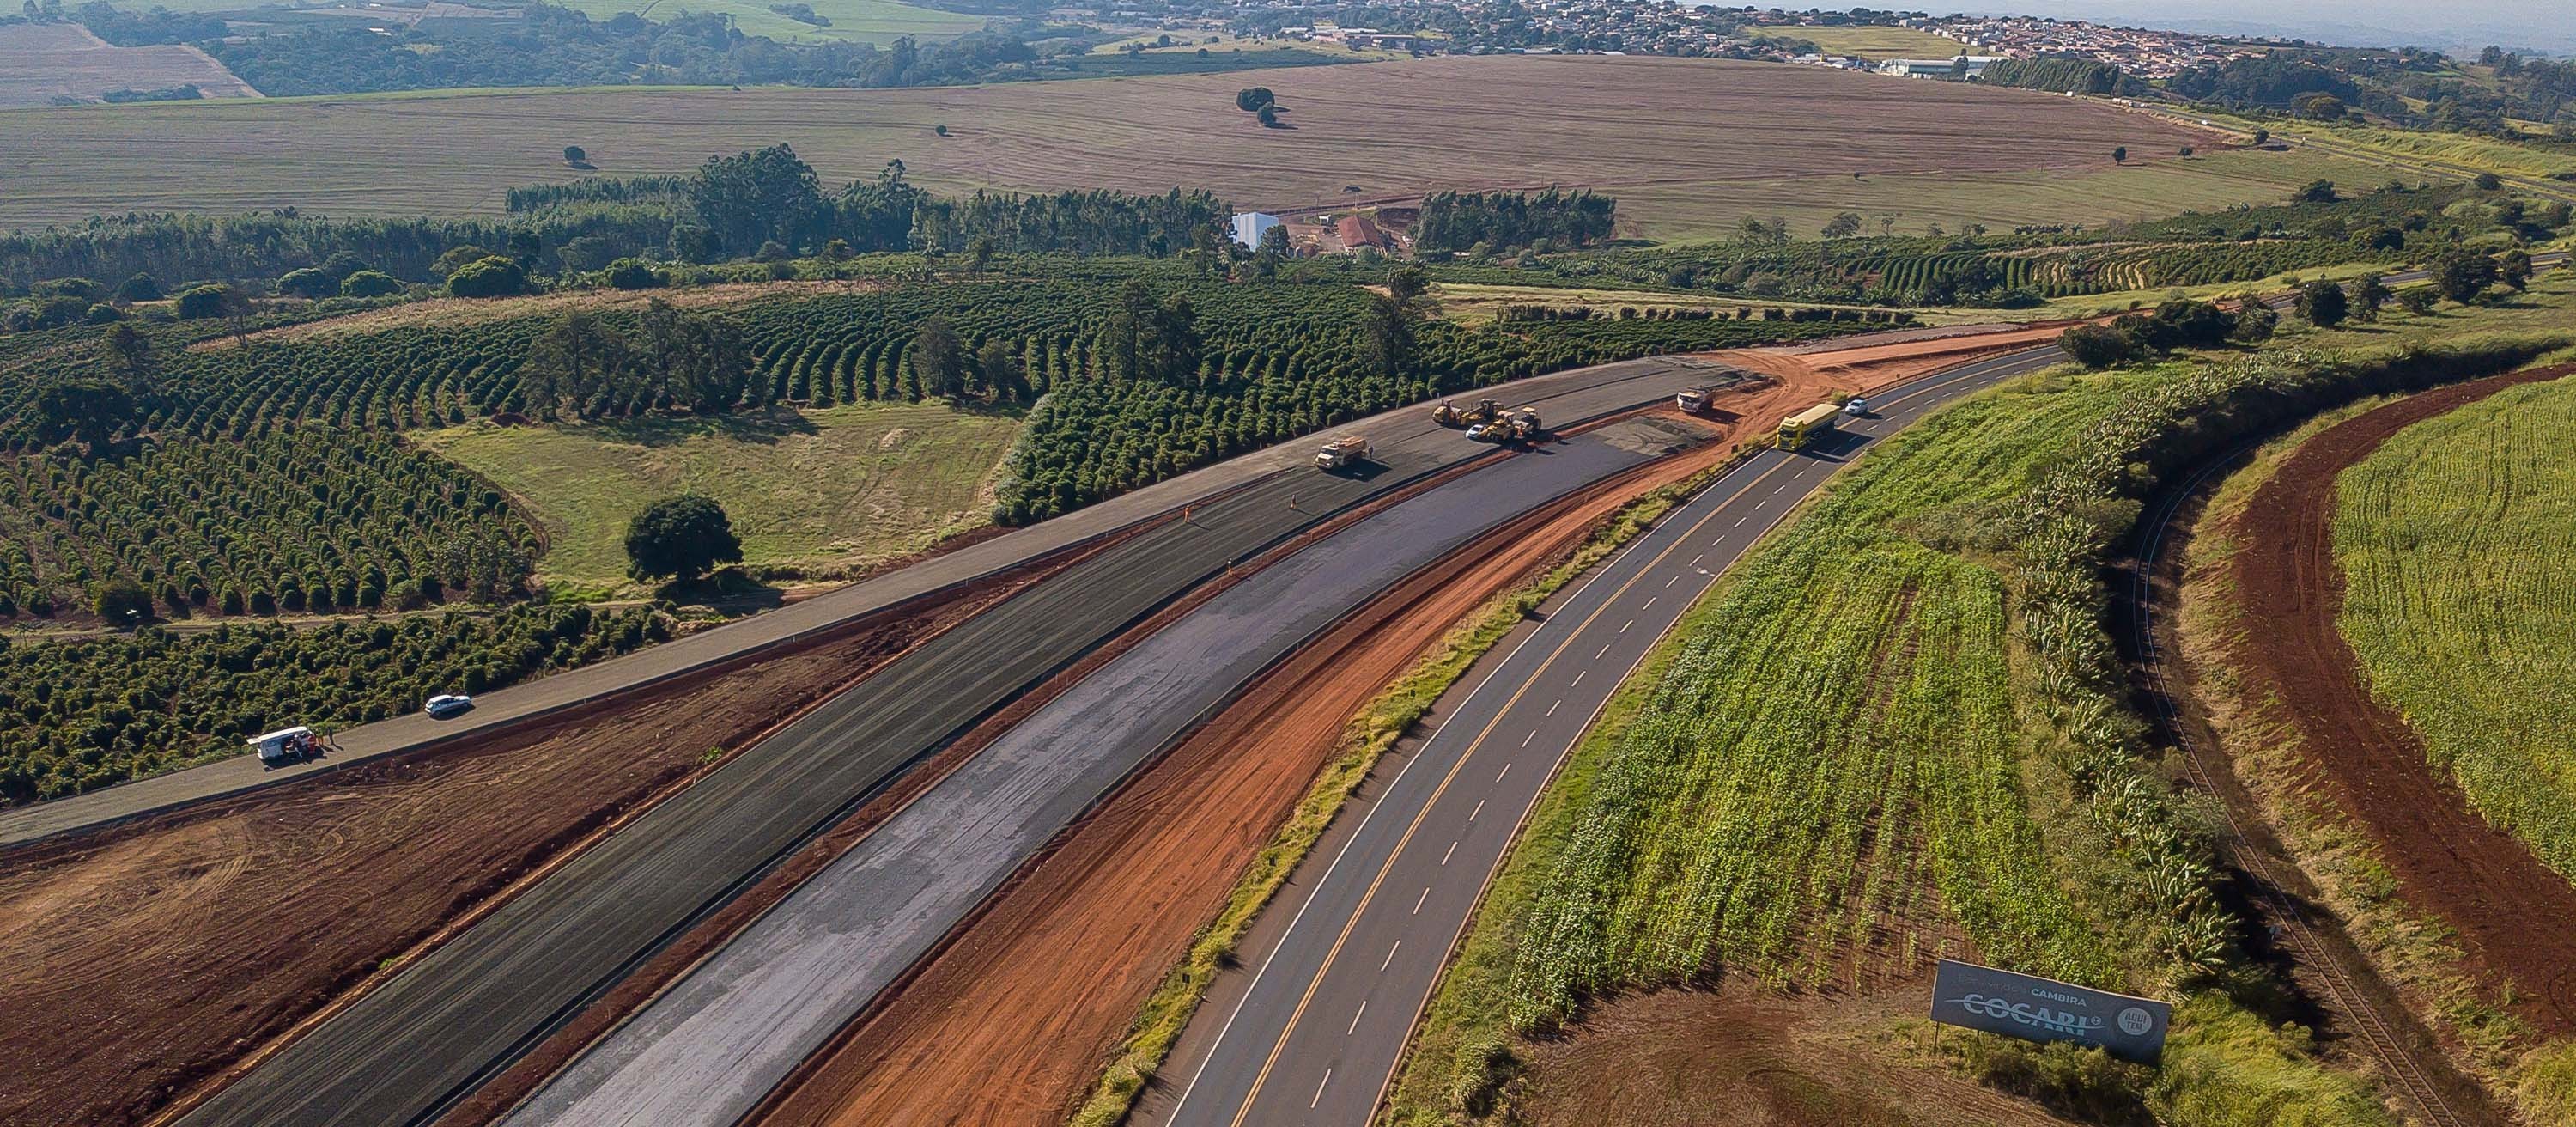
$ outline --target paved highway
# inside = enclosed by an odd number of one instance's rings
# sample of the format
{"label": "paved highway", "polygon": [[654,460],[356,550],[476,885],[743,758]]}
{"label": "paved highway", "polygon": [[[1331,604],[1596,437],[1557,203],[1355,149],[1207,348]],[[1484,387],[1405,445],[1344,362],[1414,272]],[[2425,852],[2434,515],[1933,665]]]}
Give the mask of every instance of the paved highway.
{"label": "paved highway", "polygon": [[1177,1127],[1367,1123],[1451,948],[1545,782],[1625,677],[1721,572],[1860,449],[1945,402],[2064,359],[2053,346],[1955,367],[1874,398],[1875,417],[1850,423],[1836,441],[1802,453],[1766,451],[1735,470],[1611,560],[1502,661],[1408,761],[1303,900],[1274,907],[1295,915],[1236,1007],[1211,1032],[1194,1027],[1177,1059],[1197,1061],[1168,1120]]}
{"label": "paved highway", "polygon": [[[1376,466],[1366,475],[1323,475],[1309,468],[1264,476],[1197,506],[1194,520],[1155,526],[942,634],[809,713],[580,855],[209,1099],[180,1121],[198,1125],[412,1124],[429,1120],[509,1065],[636,968],[917,762],[1017,696],[1206,579],[1356,502],[1486,451],[1415,414],[1381,423]],[[1672,394],[1698,365],[1649,361],[1600,368],[1573,390],[1539,401],[1558,417],[1593,414]],[[1273,457],[1311,458],[1311,444],[1299,443]]]}
{"label": "paved highway", "polygon": [[[0,846],[86,830],[422,748],[574,706],[619,691],[647,685],[806,638],[857,617],[996,572],[1308,463],[1318,439],[1285,442],[791,605],[605,662],[478,696],[476,710],[444,723],[415,714],[345,730],[334,737],[339,750],[326,759],[273,769],[246,755],[59,800],[0,811]],[[1485,391],[1511,403],[1538,403],[1548,419],[1561,425],[1669,395],[1671,385],[1709,367],[1708,362],[1670,356],[1615,363],[1533,377]],[[1418,442],[1432,430],[1422,406],[1384,413],[1337,429],[1367,434],[1380,448]],[[424,696],[452,686],[420,686]]]}
{"label": "paved highway", "polygon": [[1156,753],[1218,709],[1255,676],[1387,588],[1526,509],[1705,438],[1679,423],[1625,422],[1471,473],[1383,510],[1232,586],[1083,678],[874,831],[556,1077],[504,1121],[508,1127],[722,1127],[735,1122],[1057,834]]}

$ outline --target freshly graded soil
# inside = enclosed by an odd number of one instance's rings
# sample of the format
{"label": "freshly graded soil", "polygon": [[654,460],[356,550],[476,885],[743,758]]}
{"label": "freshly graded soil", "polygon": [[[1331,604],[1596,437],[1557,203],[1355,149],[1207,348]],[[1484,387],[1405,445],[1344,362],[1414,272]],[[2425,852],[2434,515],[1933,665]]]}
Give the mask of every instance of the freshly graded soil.
{"label": "freshly graded soil", "polygon": [[1053,560],[930,603],[874,616],[808,645],[652,687],[452,747],[360,766],[8,855],[0,863],[0,1121],[13,1125],[136,1124],[205,1088],[208,1079],[243,1067],[416,952],[494,907],[509,892],[701,774],[720,750],[738,748],[924,640],[1062,564]]}
{"label": "freshly graded soil", "polygon": [[1079,1104],[1141,1007],[1336,749],[1346,721],[1466,615],[1572,549],[1607,515],[1634,497],[1723,460],[1729,445],[1718,442],[1636,470],[1524,517],[1400,584],[1256,683],[1244,696],[1063,835],[913,975],[789,1081],[757,1122],[802,1127],[905,1123],[1058,1124]]}
{"label": "freshly graded soil", "polygon": [[2232,563],[2243,615],[2240,636],[2267,644],[2239,646],[2235,656],[2253,699],[2269,697],[2302,735],[2300,746],[2336,806],[2373,838],[2407,901],[2446,920],[2477,964],[2513,983],[2514,1012],[2547,1036],[2576,1032],[2576,888],[2542,864],[2523,843],[2478,817],[2452,782],[2431,768],[2426,749],[2400,715],[2370,695],[2354,654],[2336,625],[2345,581],[2332,542],[2338,475],[2402,429],[2514,385],[2563,376],[2576,369],[2558,368],[2510,373],[2426,392],[2361,415],[2317,434],[2290,456],[2235,520],[2233,535],[2246,545]]}

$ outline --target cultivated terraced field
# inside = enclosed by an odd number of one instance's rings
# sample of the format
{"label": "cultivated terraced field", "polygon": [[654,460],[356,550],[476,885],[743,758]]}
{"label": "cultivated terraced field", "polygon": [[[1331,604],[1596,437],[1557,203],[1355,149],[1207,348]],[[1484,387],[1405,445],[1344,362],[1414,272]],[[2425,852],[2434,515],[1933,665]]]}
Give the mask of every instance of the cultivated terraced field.
{"label": "cultivated terraced field", "polygon": [[27,25],[0,27],[0,107],[45,106],[56,96],[88,99],[121,89],[158,89],[195,84],[206,98],[257,97],[259,93],[195,47],[176,45],[114,47],[76,24]]}
{"label": "cultivated terraced field", "polygon": [[[0,121],[0,226],[40,223],[133,209],[243,210],[289,204],[334,214],[497,213],[505,187],[567,177],[560,150],[579,143],[607,173],[682,172],[712,154],[785,140],[834,183],[872,174],[894,157],[933,189],[1098,187],[1158,193],[1177,184],[1214,190],[1243,206],[1282,207],[1411,194],[1435,187],[1591,185],[1621,196],[1621,213],[1649,235],[1713,234],[1740,215],[1785,213],[1799,226],[1829,208],[1903,212],[1909,222],[2089,222],[2283,198],[2292,183],[2320,175],[2356,181],[2380,171],[2311,154],[2223,153],[2187,161],[2163,155],[2214,139],[2157,119],[2039,94],[1762,64],[1655,58],[1449,58],[1265,72],[1293,128],[1266,131],[1231,105],[1241,74],[880,91],[750,90],[591,91],[284,100],[252,104],[123,107],[74,115],[35,111]],[[2124,169],[2107,159],[2116,145],[2134,156]]]}

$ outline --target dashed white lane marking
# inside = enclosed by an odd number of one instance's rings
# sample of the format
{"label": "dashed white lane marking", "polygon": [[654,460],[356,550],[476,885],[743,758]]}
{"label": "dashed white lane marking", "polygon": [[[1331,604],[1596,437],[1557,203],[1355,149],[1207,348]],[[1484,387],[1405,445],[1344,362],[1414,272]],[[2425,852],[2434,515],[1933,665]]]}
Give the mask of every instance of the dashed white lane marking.
{"label": "dashed white lane marking", "polygon": [[1588,669],[1579,672],[1570,684],[1569,688],[1577,688],[1588,673]]}
{"label": "dashed white lane marking", "polygon": [[1390,950],[1386,957],[1382,961],[1380,969],[1381,974],[1389,966],[1394,955],[1401,947],[1402,941],[1398,940]]}
{"label": "dashed white lane marking", "polygon": [[1696,569],[1705,554],[1694,556],[1687,566]]}
{"label": "dashed white lane marking", "polygon": [[1454,839],[1445,852],[1440,864],[1444,867],[1454,854],[1457,843]]}
{"label": "dashed white lane marking", "polygon": [[1501,782],[1513,764],[1507,762],[1502,769],[1497,775],[1495,781],[1497,783]]}
{"label": "dashed white lane marking", "polygon": [[1678,581],[1679,575],[1677,574],[1668,578],[1667,584],[1664,586],[1668,589]]}
{"label": "dashed white lane marking", "polygon": [[1610,648],[1610,644],[1605,644],[1596,654],[1596,661],[1601,660],[1606,654],[1608,648]]}
{"label": "dashed white lane marking", "polygon": [[1417,897],[1417,902],[1414,906],[1411,914],[1419,915],[1418,914],[1427,897],[1430,888],[1427,885]]}
{"label": "dashed white lane marking", "polygon": [[1521,747],[1528,748],[1536,733],[1534,728],[1525,738]]}
{"label": "dashed white lane marking", "polygon": [[1310,1099],[1310,1110],[1316,1107],[1319,1103],[1321,1094],[1329,1083],[1333,1071],[1328,1067],[1316,1090],[1314,1097]]}
{"label": "dashed white lane marking", "polygon": [[1654,596],[1649,598],[1641,608],[1641,610],[1650,609],[1659,596]]}
{"label": "dashed white lane marking", "polygon": [[1544,715],[1551,717],[1562,703],[1561,698],[1555,702],[1551,704],[1551,706]]}
{"label": "dashed white lane marking", "polygon": [[1740,517],[1735,523],[1733,527],[1741,528],[1749,517],[1747,517]]}
{"label": "dashed white lane marking", "polygon": [[1365,1013],[1367,1006],[1367,1000],[1363,999],[1350,1024],[1346,1029],[1346,1037],[1351,1035],[1355,1031],[1357,1023]]}
{"label": "dashed white lane marking", "polygon": [[1480,815],[1482,810],[1486,804],[1484,800],[1480,800],[1469,816],[1468,821],[1473,822]]}
{"label": "dashed white lane marking", "polygon": [[1624,634],[1629,628],[1633,626],[1635,620],[1633,618],[1624,623],[1617,633]]}

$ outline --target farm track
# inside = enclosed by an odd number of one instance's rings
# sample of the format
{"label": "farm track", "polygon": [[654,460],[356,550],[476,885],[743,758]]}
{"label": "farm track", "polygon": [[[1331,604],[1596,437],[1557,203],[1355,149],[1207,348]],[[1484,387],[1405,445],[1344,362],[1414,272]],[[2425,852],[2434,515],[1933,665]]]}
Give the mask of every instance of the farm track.
{"label": "farm track", "polygon": [[2190,687],[2179,687],[2164,648],[2172,627],[2156,614],[2159,604],[2169,605],[2183,575],[2183,540],[2171,536],[2187,509],[2194,524],[2208,487],[2261,444],[2243,445],[2207,464],[2159,499],[2139,534],[2143,549],[2127,564],[2126,607],[2134,675],[2158,728],[2177,750],[2190,784],[2217,799],[2229,834],[2218,842],[2223,860],[2251,881],[2250,894],[2295,964],[2308,971],[2337,1027],[2361,1039],[2367,1054],[2429,1124],[2439,1127],[2497,1127],[2508,1122],[2475,1083],[2452,1067],[2437,1042],[2376,975],[2339,923],[2321,908],[2312,908],[2306,880],[2277,842],[2200,715],[2186,709]]}

